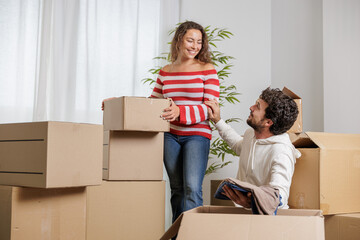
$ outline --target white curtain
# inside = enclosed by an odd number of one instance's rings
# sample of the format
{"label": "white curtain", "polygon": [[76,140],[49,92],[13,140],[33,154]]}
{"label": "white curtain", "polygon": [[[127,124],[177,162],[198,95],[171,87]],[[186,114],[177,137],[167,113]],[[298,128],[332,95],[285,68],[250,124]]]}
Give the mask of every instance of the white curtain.
{"label": "white curtain", "polygon": [[0,3],[0,111],[0,122],[27,121],[31,121],[33,117],[32,113],[33,109],[35,89],[36,61],[38,35],[39,1],[11,1],[1,0]]}
{"label": "white curtain", "polygon": [[[170,41],[168,33],[179,21],[180,0],[18,0],[0,0],[0,123],[13,122],[45,121],[49,120],[96,123],[102,123],[102,112],[100,108],[102,99],[114,96],[149,96],[152,88],[141,83],[141,79],[150,76],[147,70],[162,63],[154,62],[153,58],[163,52],[168,51],[169,47],[166,43]],[[165,170],[164,177],[167,181],[165,228],[171,226],[171,215],[169,185]]]}
{"label": "white curtain", "polygon": [[178,22],[179,1],[154,0],[5,0],[0,0],[0,122],[19,122],[47,120],[102,123],[102,113],[100,107],[102,99],[109,97],[125,95],[130,96],[148,96],[151,91],[150,86],[142,84],[141,79],[151,75],[147,71],[157,63],[152,58],[160,54],[160,46],[166,41],[159,39],[170,29],[162,29],[164,25],[162,21],[171,18],[169,24],[173,26]]}

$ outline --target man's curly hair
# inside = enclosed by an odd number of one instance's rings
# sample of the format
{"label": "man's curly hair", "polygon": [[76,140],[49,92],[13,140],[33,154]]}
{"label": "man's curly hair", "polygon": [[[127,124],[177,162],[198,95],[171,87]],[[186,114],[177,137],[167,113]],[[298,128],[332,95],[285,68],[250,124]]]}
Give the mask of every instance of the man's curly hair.
{"label": "man's curly hair", "polygon": [[278,88],[272,89],[268,87],[268,88],[263,91],[260,96],[260,99],[264,100],[268,105],[265,111],[265,117],[272,120],[273,124],[269,129],[274,135],[278,135],[284,133],[290,129],[293,125],[297,118],[298,114],[298,109],[297,105],[294,100],[290,97],[286,95],[280,90]]}

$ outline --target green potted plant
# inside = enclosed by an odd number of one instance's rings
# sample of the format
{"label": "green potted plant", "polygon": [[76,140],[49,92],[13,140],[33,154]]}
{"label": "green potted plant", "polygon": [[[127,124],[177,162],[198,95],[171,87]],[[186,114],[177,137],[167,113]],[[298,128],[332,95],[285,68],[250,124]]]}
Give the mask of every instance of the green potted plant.
{"label": "green potted plant", "polygon": [[[234,35],[225,28],[212,28],[208,25],[205,29],[211,49],[211,57],[214,65],[217,71],[220,83],[220,90],[219,103],[223,108],[225,103],[235,104],[240,102],[238,98],[239,93],[234,85],[229,85],[225,82],[231,73],[230,71],[233,66],[230,61],[235,58],[225,54],[216,49],[218,49],[217,43],[231,38]],[[209,165],[206,171],[206,175],[211,173],[228,165],[232,161],[226,161],[224,157],[228,154],[235,156],[236,154],[228,145],[228,144],[219,137],[212,140],[210,148],[210,158],[215,157],[219,159]],[[155,82],[161,68],[161,66],[157,66],[149,70],[153,77],[142,79],[142,83],[152,86]],[[153,59],[158,60],[164,63],[170,63],[170,52],[165,52]],[[228,123],[233,122],[239,122],[240,118],[230,118],[224,121]],[[176,28],[168,32],[171,36],[176,30]],[[217,131],[213,124],[211,124],[212,130]],[[177,26],[181,24],[180,22]]]}

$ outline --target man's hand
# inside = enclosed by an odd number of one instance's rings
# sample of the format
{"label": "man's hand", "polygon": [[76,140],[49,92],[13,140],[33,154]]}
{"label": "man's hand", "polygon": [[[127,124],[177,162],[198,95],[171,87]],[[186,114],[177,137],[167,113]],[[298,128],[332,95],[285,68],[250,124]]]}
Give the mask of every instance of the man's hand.
{"label": "man's hand", "polygon": [[210,120],[214,122],[215,124],[221,119],[220,112],[220,108],[219,103],[215,100],[212,99],[204,102],[208,107],[209,105],[208,111],[208,115]]}
{"label": "man's hand", "polygon": [[246,196],[241,192],[237,190],[231,189],[229,186],[225,185],[223,187],[224,192],[222,194],[226,196],[231,200],[237,204],[242,206],[246,208],[250,208],[251,206],[251,192],[248,192]]}
{"label": "man's hand", "polygon": [[159,117],[161,117],[165,120],[169,121],[170,122],[174,121],[178,118],[180,114],[180,110],[178,106],[174,103],[172,99],[170,97],[171,104],[170,102],[170,107],[164,109],[164,113]]}

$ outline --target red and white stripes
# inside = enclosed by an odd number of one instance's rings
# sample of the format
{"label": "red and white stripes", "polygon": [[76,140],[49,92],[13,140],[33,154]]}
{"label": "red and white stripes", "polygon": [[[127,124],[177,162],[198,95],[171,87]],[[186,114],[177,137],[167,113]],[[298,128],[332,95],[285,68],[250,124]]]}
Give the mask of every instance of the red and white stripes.
{"label": "red and white stripes", "polygon": [[154,88],[151,97],[162,98],[171,98],[180,109],[180,115],[179,120],[172,122],[171,121],[170,132],[179,135],[200,135],[211,139],[211,129],[209,125],[207,110],[207,106],[203,102],[209,99],[219,99],[219,82],[216,70],[212,68],[212,70],[189,72],[164,72],[161,69]]}

